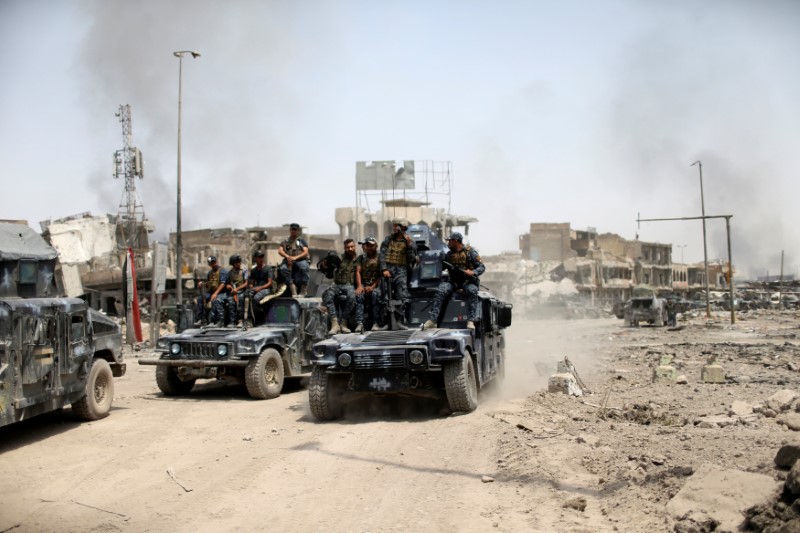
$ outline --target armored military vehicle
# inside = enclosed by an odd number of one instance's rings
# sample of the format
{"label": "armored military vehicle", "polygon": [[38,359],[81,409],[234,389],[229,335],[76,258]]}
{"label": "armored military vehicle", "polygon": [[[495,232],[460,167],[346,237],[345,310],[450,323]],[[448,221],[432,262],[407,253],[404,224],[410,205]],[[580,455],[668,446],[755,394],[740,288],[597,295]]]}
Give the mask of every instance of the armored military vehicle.
{"label": "armored military vehicle", "polygon": [[471,412],[477,408],[479,390],[493,380],[503,376],[505,368],[505,349],[504,328],[511,326],[512,306],[495,298],[486,290],[479,291],[478,319],[473,330],[467,328],[467,302],[459,291],[453,294],[436,328],[421,331],[421,326],[429,317],[429,310],[442,275],[442,261],[446,248],[445,244],[427,225],[411,225],[407,231],[417,243],[420,259],[412,270],[409,282],[411,295],[403,316],[407,329],[393,328],[387,331],[371,331],[361,334],[339,334],[316,344],[314,348],[313,368],[309,389],[309,401],[312,415],[319,420],[331,420],[341,416],[346,402],[368,395],[414,395],[446,400],[450,411]]}
{"label": "armored military vehicle", "polygon": [[107,416],[112,405],[114,389],[113,377],[124,375],[126,367],[123,361],[120,330],[114,321],[93,310],[81,299],[56,297],[58,290],[55,281],[56,251],[29,227],[19,224],[0,223],[0,344],[0,426],[8,424],[71,405],[74,413],[81,419],[94,420]]}
{"label": "armored military vehicle", "polygon": [[633,327],[638,327],[642,321],[655,326],[660,327],[666,325],[668,319],[665,299],[657,297],[655,291],[650,287],[643,284],[633,288],[632,296],[625,305],[624,312],[624,319],[627,325]]}
{"label": "armored military vehicle", "polygon": [[314,344],[326,336],[326,316],[322,315],[320,298],[306,298],[278,297],[265,304],[263,321],[251,328],[215,327],[192,329],[160,338],[156,348],[160,355],[157,359],[139,359],[139,365],[156,365],[156,384],[166,396],[177,396],[189,393],[198,379],[223,380],[245,384],[250,396],[257,399],[269,399],[279,396],[286,379],[307,375],[311,369],[309,360]]}

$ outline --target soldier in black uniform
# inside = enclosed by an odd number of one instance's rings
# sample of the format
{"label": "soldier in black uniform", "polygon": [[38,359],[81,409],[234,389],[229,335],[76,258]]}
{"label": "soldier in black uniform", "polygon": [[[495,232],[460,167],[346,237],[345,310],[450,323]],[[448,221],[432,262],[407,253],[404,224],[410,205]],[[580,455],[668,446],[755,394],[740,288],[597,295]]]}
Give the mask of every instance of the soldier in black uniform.
{"label": "soldier in black uniform", "polygon": [[248,287],[247,279],[248,273],[247,269],[242,268],[242,259],[239,254],[235,254],[230,257],[230,265],[233,267],[228,271],[227,288],[229,292],[228,305],[229,323],[241,327],[243,314],[245,294]]}
{"label": "soldier in black uniform", "polygon": [[263,298],[271,294],[273,285],[273,275],[271,266],[265,265],[265,254],[261,249],[254,253],[255,266],[250,269],[247,280],[248,286],[247,298],[249,298],[251,308],[255,308]]}
{"label": "soldier in black uniform", "polygon": [[200,291],[201,293],[197,300],[195,316],[198,318],[194,325],[198,327],[206,323],[212,323],[218,320],[215,313],[212,298],[219,288],[221,269],[215,256],[208,256],[207,263],[211,269],[207,274],[205,282],[201,282]]}
{"label": "soldier in black uniform", "polygon": [[456,268],[449,268],[449,280],[440,282],[428,320],[423,324],[422,329],[429,329],[437,327],[437,323],[442,305],[447,298],[457,289],[463,289],[466,295],[468,304],[467,329],[475,329],[474,323],[477,317],[477,313],[479,282],[477,278],[486,270],[482,262],[478,251],[470,246],[464,246],[462,233],[454,232],[448,237],[448,246],[449,250],[445,257],[444,261]]}
{"label": "soldier in black uniform", "polygon": [[[350,333],[347,323],[355,304],[355,291],[354,286],[355,280],[356,264],[355,241],[347,238],[344,242],[344,253],[341,257],[341,263],[334,273],[334,284],[323,293],[322,300],[328,311],[331,321],[331,328],[328,334]],[[341,317],[337,316],[335,301],[341,295],[345,296],[345,302]]]}
{"label": "soldier in black uniform", "polygon": [[278,253],[284,258],[278,268],[280,281],[285,284],[291,289],[291,296],[304,295],[309,279],[309,254],[308,245],[306,241],[300,237],[300,225],[293,222],[290,226],[290,236],[281,243]]}
{"label": "soldier in black uniform", "polygon": [[356,284],[355,288],[356,300],[356,319],[357,323],[356,332],[361,334],[365,323],[364,314],[365,308],[369,309],[373,322],[372,330],[380,329],[379,319],[381,307],[381,293],[379,288],[380,274],[380,261],[377,251],[377,240],[373,237],[367,237],[361,242],[363,253],[356,259]]}
{"label": "soldier in black uniform", "polygon": [[385,238],[380,247],[380,266],[382,274],[391,284],[392,292],[394,299],[402,301],[403,307],[403,316],[405,316],[405,311],[409,297],[407,277],[409,268],[413,266],[416,260],[417,251],[415,241],[405,233],[410,223],[404,219],[393,219],[393,233]]}

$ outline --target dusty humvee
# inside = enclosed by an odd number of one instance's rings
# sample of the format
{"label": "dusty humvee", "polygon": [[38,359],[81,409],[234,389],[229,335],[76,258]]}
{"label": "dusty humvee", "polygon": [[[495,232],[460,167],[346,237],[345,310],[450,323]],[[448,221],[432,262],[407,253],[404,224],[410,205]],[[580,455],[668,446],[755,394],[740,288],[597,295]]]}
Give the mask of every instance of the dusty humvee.
{"label": "dusty humvee", "polygon": [[624,320],[627,325],[633,327],[638,327],[642,321],[655,326],[660,327],[667,324],[668,319],[665,299],[657,297],[655,291],[648,286],[641,285],[634,288],[632,292],[632,296],[625,305],[624,312]]}
{"label": "dusty humvee", "polygon": [[155,350],[161,355],[156,359],[139,359],[139,365],[156,365],[156,385],[167,397],[189,394],[198,379],[222,380],[238,383],[244,383],[250,396],[257,399],[269,399],[279,396],[286,379],[306,376],[311,370],[309,359],[314,344],[326,336],[326,317],[322,315],[320,298],[306,298],[279,297],[271,300],[264,307],[263,321],[252,327],[206,327],[186,330],[180,333],[160,337]]}
{"label": "dusty humvee", "polygon": [[106,416],[111,408],[114,389],[113,376],[122,376],[125,371],[121,346],[121,331],[114,321],[91,309],[82,299],[58,297],[54,274],[57,261],[57,252],[29,227],[20,224],[0,223],[0,427],[70,405],[79,419],[94,420]]}
{"label": "dusty humvee", "polygon": [[312,361],[313,369],[309,387],[309,404],[313,416],[319,420],[339,419],[346,403],[368,395],[410,395],[445,400],[450,411],[471,412],[478,406],[478,391],[495,379],[502,378],[505,371],[505,345],[504,328],[511,326],[512,306],[494,297],[486,290],[479,291],[478,319],[474,329],[467,329],[467,302],[459,290],[453,294],[438,322],[438,328],[421,330],[420,326],[428,319],[436,289],[442,277],[442,261],[446,248],[442,240],[426,225],[410,225],[407,233],[417,242],[420,260],[411,270],[409,281],[410,299],[401,317],[408,329],[393,327],[387,331],[371,331],[363,333],[338,334],[316,344]]}

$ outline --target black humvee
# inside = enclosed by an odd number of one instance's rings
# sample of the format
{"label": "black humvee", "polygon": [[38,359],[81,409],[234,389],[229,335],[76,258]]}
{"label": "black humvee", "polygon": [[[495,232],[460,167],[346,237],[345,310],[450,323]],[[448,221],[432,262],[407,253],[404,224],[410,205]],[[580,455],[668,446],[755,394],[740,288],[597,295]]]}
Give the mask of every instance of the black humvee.
{"label": "black humvee", "polygon": [[160,338],[155,349],[160,353],[159,359],[139,359],[139,365],[156,365],[156,384],[165,395],[174,396],[189,393],[198,379],[215,379],[244,383],[250,396],[257,399],[269,399],[279,396],[286,378],[294,378],[309,374],[311,369],[309,359],[314,343],[326,337],[326,317],[322,314],[320,298],[301,298],[281,297],[270,300],[264,308],[263,322],[251,328],[219,327],[207,327],[187,330]]}
{"label": "black humvee", "polygon": [[319,420],[330,420],[340,417],[346,402],[368,395],[403,394],[441,398],[445,395],[450,411],[472,412],[477,407],[478,391],[492,380],[503,376],[505,367],[505,350],[504,329],[511,324],[511,305],[494,298],[487,290],[479,291],[479,314],[474,330],[466,328],[467,302],[459,292],[454,293],[438,323],[439,328],[420,330],[426,319],[442,274],[442,261],[447,246],[427,225],[411,225],[407,231],[417,243],[420,260],[412,269],[409,281],[410,299],[403,318],[408,329],[396,329],[336,335],[315,345],[312,374],[309,389],[309,401],[312,414]]}

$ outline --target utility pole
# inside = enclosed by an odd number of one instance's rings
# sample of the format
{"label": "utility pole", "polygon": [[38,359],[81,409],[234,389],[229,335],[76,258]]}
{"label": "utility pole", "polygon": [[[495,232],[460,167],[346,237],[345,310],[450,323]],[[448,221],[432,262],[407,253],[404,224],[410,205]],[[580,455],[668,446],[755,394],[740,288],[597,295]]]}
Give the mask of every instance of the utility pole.
{"label": "utility pole", "polygon": [[132,145],[132,131],[131,108],[128,104],[120,106],[116,114],[122,126],[123,142],[123,148],[114,152],[114,179],[124,179],[125,185],[119,208],[119,217],[122,222],[122,239],[118,244],[118,248],[126,250],[130,248],[134,250],[136,259],[139,260],[139,252],[145,247],[140,244],[140,233],[144,220],[144,206],[136,193],[135,178],[143,179],[143,161],[141,151]]}
{"label": "utility pole", "polygon": [[[703,232],[704,260],[706,304],[706,314],[707,318],[710,318],[710,299],[708,259],[707,248],[706,219],[705,215],[702,170],[702,163],[698,160],[690,166],[698,165],[699,169],[701,197],[701,208]],[[732,301],[730,305],[734,305]]]}

